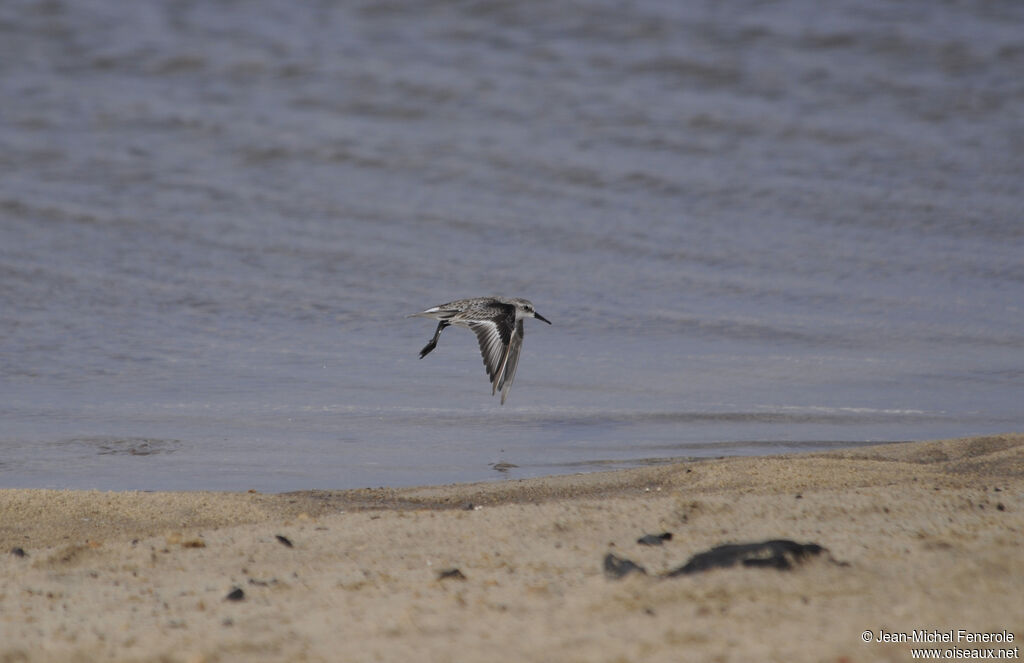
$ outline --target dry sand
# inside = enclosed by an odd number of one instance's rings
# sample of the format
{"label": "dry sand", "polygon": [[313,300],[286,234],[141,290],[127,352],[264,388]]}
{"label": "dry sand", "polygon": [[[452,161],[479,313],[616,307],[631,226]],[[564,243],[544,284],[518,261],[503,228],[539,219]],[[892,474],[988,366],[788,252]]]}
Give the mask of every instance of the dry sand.
{"label": "dry sand", "polygon": [[[840,452],[700,461],[597,474],[428,488],[284,494],[154,493],[0,490],[0,663],[31,661],[845,661],[911,661],[910,644],[863,643],[864,631],[1013,632],[1013,643],[941,643],[939,648],[1020,648],[1024,625],[1024,434],[880,446]],[[819,543],[830,551],[788,571],[740,566],[670,579],[657,575],[718,544],[774,538]],[[610,551],[649,570],[617,580],[606,577],[601,562]],[[638,536],[666,531],[675,535],[662,546],[637,545]],[[462,577],[439,578],[448,569],[458,569]],[[225,598],[238,587],[244,595],[240,601]]]}

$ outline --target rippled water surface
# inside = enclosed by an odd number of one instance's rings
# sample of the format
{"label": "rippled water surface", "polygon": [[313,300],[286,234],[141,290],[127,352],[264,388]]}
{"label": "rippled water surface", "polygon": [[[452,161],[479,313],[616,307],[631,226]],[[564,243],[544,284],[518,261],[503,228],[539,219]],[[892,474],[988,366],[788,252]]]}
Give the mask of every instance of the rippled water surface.
{"label": "rippled water surface", "polygon": [[[1024,5],[1017,2],[619,2],[160,2],[155,0],[0,2],[0,487],[281,490],[419,484],[583,471],[687,457],[823,449],[856,444],[1024,430]],[[493,293],[529,297],[553,327],[529,319],[517,379],[504,408],[492,397],[473,334],[451,328],[428,358],[416,358],[434,324],[405,315],[452,299]]]}

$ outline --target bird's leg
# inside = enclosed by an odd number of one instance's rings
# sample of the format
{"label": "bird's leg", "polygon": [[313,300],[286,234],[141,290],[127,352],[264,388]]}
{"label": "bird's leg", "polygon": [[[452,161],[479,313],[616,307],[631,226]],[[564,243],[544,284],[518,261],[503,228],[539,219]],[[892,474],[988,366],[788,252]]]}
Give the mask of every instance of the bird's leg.
{"label": "bird's leg", "polygon": [[436,347],[439,336],[442,330],[451,324],[445,321],[440,321],[432,338],[428,343],[421,351],[419,356],[421,360]]}

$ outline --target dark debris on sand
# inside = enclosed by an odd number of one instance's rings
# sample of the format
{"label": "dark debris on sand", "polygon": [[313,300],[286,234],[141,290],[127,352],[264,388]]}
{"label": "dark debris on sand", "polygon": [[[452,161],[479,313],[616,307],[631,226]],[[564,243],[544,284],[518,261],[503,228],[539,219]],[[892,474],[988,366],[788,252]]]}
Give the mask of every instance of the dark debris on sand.
{"label": "dark debris on sand", "polygon": [[438,580],[454,579],[457,580],[464,580],[467,578],[459,568],[450,568],[438,571]]}
{"label": "dark debris on sand", "polygon": [[[717,568],[728,568],[738,565],[757,568],[772,568],[780,570],[790,570],[812,557],[828,552],[827,548],[815,543],[802,544],[788,539],[775,539],[761,542],[721,545],[694,555],[684,565],[660,575],[660,577],[668,578],[697,573]],[[646,573],[645,569],[630,560],[618,557],[610,553],[604,557],[604,574],[611,579],[618,579],[632,572]]]}
{"label": "dark debris on sand", "polygon": [[606,576],[611,579],[618,579],[635,572],[646,575],[646,570],[641,566],[627,559],[621,558],[609,552],[604,559],[604,572]]}
{"label": "dark debris on sand", "polygon": [[715,568],[726,568],[741,564],[746,567],[774,568],[781,570],[789,570],[810,557],[818,555],[828,550],[815,543],[801,544],[791,540],[777,539],[762,542],[739,544],[728,544],[715,547],[710,550],[692,556],[686,564],[667,573],[665,577],[672,577],[705,571]]}
{"label": "dark debris on sand", "polygon": [[648,534],[637,539],[637,543],[643,545],[648,545],[657,546],[661,545],[665,542],[671,540],[674,535],[670,532],[667,531],[660,534]]}

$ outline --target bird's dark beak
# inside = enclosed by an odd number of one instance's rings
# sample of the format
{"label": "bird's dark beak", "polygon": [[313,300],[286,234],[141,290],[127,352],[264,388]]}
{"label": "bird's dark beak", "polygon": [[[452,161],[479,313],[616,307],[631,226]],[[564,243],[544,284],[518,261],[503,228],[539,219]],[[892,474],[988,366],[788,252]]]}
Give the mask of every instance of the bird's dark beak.
{"label": "bird's dark beak", "polygon": [[534,312],[533,317],[537,318],[537,319],[541,320],[550,325],[552,324],[551,322],[542,316],[538,313]]}

